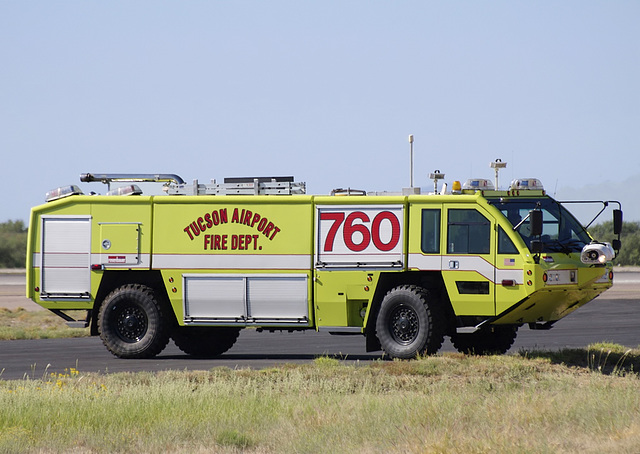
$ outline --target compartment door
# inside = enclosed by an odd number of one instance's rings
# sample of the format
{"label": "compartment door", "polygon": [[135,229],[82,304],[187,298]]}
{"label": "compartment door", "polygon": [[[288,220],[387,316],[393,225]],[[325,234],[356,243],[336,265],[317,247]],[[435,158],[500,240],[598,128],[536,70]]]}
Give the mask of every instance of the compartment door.
{"label": "compartment door", "polygon": [[116,266],[120,265],[125,266],[136,265],[140,264],[140,235],[141,223],[99,223],[100,229],[100,242],[102,252],[99,258],[100,263],[109,266]]}
{"label": "compartment door", "polygon": [[91,288],[90,276],[91,258],[90,246],[91,240],[91,216],[43,216],[42,221],[41,274],[41,298],[46,299],[89,299]]}
{"label": "compartment door", "polygon": [[304,274],[183,274],[184,320],[185,324],[195,324],[261,326],[269,325],[290,326],[309,326],[309,276]]}

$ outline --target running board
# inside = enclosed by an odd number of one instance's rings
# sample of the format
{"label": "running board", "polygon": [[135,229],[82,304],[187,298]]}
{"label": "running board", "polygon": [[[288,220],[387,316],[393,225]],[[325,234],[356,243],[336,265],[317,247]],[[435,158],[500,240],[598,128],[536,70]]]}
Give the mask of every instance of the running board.
{"label": "running board", "polygon": [[489,319],[488,319],[475,326],[457,327],[455,331],[459,334],[472,334],[476,332],[482,328],[485,324],[489,322]]}
{"label": "running board", "polygon": [[53,313],[57,315],[65,320],[66,324],[69,328],[86,328],[90,325],[91,315],[92,310],[87,310],[87,316],[85,320],[76,320],[65,313],[58,309],[48,309]]}

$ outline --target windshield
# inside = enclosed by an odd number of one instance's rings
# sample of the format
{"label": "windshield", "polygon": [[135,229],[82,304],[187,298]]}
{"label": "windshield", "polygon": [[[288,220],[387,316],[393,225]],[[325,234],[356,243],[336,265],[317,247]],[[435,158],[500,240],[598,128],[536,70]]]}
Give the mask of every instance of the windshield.
{"label": "windshield", "polygon": [[[538,206],[543,214],[543,232],[540,238],[544,247],[543,252],[560,252],[565,253],[580,252],[591,240],[586,231],[567,209],[551,198],[540,198],[536,199],[489,199],[490,203],[498,208],[514,227],[527,217],[530,211]],[[521,224],[516,230],[529,248],[532,239],[528,220]]]}

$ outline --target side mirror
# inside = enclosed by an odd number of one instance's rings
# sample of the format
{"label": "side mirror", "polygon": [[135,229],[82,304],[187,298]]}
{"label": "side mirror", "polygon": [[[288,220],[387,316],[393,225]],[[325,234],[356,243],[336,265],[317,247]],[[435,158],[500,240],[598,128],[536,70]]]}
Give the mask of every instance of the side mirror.
{"label": "side mirror", "polygon": [[621,240],[617,239],[614,239],[612,242],[612,247],[617,254],[621,248]]}
{"label": "side mirror", "polygon": [[613,226],[614,234],[618,235],[621,233],[622,229],[623,219],[623,215],[622,210],[618,209],[614,209],[616,210],[613,210]]}
{"label": "side mirror", "polygon": [[543,242],[539,240],[532,240],[530,243],[530,251],[534,254],[539,254],[543,252],[544,248]]}
{"label": "side mirror", "polygon": [[538,210],[533,210],[528,214],[530,215],[529,219],[531,236],[536,237],[541,235],[543,231],[543,215],[542,211]]}

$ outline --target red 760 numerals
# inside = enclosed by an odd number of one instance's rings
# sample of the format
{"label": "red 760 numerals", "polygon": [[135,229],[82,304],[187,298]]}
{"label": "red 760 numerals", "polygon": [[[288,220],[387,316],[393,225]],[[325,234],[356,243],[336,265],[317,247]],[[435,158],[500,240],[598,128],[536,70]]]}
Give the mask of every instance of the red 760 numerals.
{"label": "red 760 numerals", "polygon": [[[395,214],[389,211],[383,211],[376,214],[372,222],[366,213],[359,211],[353,211],[348,216],[343,212],[322,212],[320,215],[320,221],[333,221],[328,230],[324,246],[324,252],[332,252],[336,236],[343,223],[343,237],[344,243],[349,250],[355,252],[360,252],[366,249],[372,241],[374,245],[378,250],[385,252],[393,250],[398,244],[400,236],[400,224]],[[391,229],[391,239],[386,243],[381,239],[381,225],[384,221],[389,221]],[[357,231],[360,235],[361,239],[359,243],[354,242],[354,235]]]}

